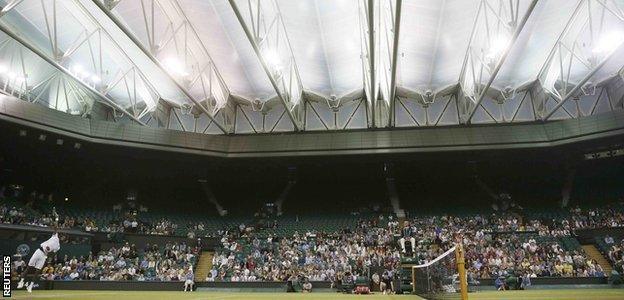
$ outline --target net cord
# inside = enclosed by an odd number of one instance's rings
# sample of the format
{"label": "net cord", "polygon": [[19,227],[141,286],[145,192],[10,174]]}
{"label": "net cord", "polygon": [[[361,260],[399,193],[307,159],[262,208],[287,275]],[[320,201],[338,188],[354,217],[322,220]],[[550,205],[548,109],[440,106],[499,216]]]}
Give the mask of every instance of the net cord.
{"label": "net cord", "polygon": [[424,264],[412,266],[412,268],[421,268],[428,267],[445,257],[451,253],[455,252],[456,246],[454,246],[441,255],[437,257],[433,260]]}

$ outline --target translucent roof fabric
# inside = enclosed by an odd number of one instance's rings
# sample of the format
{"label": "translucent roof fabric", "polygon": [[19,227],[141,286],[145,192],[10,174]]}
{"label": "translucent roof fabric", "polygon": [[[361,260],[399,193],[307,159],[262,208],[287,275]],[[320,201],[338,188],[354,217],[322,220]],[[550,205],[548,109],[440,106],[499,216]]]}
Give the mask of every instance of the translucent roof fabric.
{"label": "translucent roof fabric", "polygon": [[[211,132],[211,122],[220,128],[217,133],[257,132],[399,126],[435,126],[476,123],[498,123],[582,116],[564,112],[569,99],[596,87],[617,75],[624,65],[624,1],[618,0],[337,0],[98,0],[0,1],[3,8],[1,23],[68,70],[79,66],[106,99],[142,118],[154,113],[162,102],[173,109],[180,128],[197,127],[183,115],[206,114],[200,122],[209,124],[202,132]],[[535,109],[535,90],[531,95],[532,109],[524,107],[520,97],[537,87],[545,91],[544,112]],[[44,80],[44,76],[31,74],[30,79]],[[265,124],[268,114],[274,124]],[[10,54],[0,51],[5,61]]]}

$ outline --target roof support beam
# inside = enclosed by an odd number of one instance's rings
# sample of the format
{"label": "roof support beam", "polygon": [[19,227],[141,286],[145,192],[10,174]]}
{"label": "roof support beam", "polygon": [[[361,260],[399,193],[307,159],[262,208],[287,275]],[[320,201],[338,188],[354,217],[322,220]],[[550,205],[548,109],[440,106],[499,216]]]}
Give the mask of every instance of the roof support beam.
{"label": "roof support beam", "polygon": [[114,9],[121,1],[122,0],[102,0],[103,4],[110,10]]}
{"label": "roof support beam", "polygon": [[536,80],[539,80],[543,75],[547,68],[550,64],[563,37],[567,34],[570,29],[573,22],[578,15],[585,0],[580,0],[577,5],[574,11],[566,23],[564,28],[551,49],[548,56],[546,60],[538,72]]}
{"label": "roof support beam", "polygon": [[479,96],[476,101],[474,106],[470,109],[467,115],[466,123],[470,123],[476,111],[481,104],[491,85],[494,81],[497,75],[514,45],[523,28],[534,9],[538,1],[539,0],[533,0],[529,5],[525,13],[523,18],[517,26],[509,42],[507,47],[501,55],[484,88],[480,91]]}
{"label": "roof support beam", "polygon": [[360,30],[360,55],[362,63],[363,88],[367,101],[366,106],[368,127],[372,128],[376,127],[376,105],[377,91],[375,83],[375,69],[374,14],[374,0],[358,0],[358,15]]}
{"label": "roof support beam", "polygon": [[402,0],[360,0],[358,4],[360,28],[361,50],[364,85],[367,99],[367,106],[370,117],[369,128],[394,126],[394,112],[396,88],[396,79],[399,36],[400,17]]}
{"label": "roof support beam", "polygon": [[[27,41],[37,45],[44,40],[50,43],[50,49],[40,49],[56,62],[68,70],[81,81],[97,90],[102,94],[124,107],[130,106],[129,112],[137,118],[142,120],[142,114],[137,114],[137,109],[147,108],[147,112],[151,112],[159,96],[158,92],[137,67],[127,53],[84,7],[82,2],[76,1],[52,1],[41,1],[39,8],[45,19],[45,27],[39,28],[26,20],[32,17],[32,11],[28,9],[18,12],[14,18],[7,19],[10,28],[19,28],[20,34]],[[65,40],[72,39],[73,43],[64,47],[58,43],[58,30],[60,21],[73,23],[77,30],[72,32],[71,36],[63,34]],[[123,80],[126,90],[130,89],[132,93],[119,90],[109,94],[112,80]],[[63,16],[66,20],[58,20],[56,11],[61,8],[68,13]],[[84,93],[79,97],[73,97],[77,100],[93,99],[93,95],[89,96]],[[110,56],[117,57],[113,61],[107,60]],[[141,89],[145,93],[138,94],[136,89]],[[79,89],[78,84],[67,82]],[[125,75],[117,79],[120,73]],[[37,32],[43,32],[40,36]],[[77,96],[70,93],[69,96]],[[33,30],[27,28],[31,26]]]}
{"label": "roof support beam", "polygon": [[[477,13],[473,22],[472,30],[469,38],[469,42],[464,55],[464,59],[462,63],[462,67],[460,72],[460,76],[458,81],[459,85],[463,84],[466,75],[466,69],[468,65],[468,61],[471,55],[471,48],[474,37],[477,31],[477,26],[479,22],[480,13],[484,6],[483,1],[480,1],[478,8]],[[461,85],[460,88],[461,90]]]}
{"label": "roof support beam", "polygon": [[0,23],[0,30],[19,43],[44,60],[58,70],[79,84],[81,88],[87,90],[98,98],[112,107],[116,110],[121,112],[140,125],[148,126],[138,118],[116,103],[116,102],[93,87],[87,84],[71,72],[61,65],[54,59],[37,48],[11,30],[7,25]]}
{"label": "roof support beam", "polygon": [[[188,89],[179,82],[163,65],[154,55],[151,51],[147,49],[129,29],[109,10],[105,4],[97,0],[92,0],[108,17],[112,21],[122,30],[145,55],[167,76],[184,95],[187,98],[197,106],[219,129],[222,133],[231,133],[223,125],[216,121],[215,116],[194,96],[190,93]],[[191,28],[191,32],[196,36],[198,36],[194,29]],[[224,97],[229,97],[229,89],[228,94]],[[191,24],[186,18],[187,23]],[[208,58],[211,63],[213,61],[209,58]],[[185,19],[186,15],[183,14]],[[219,73],[214,69],[217,74]],[[174,1],[176,5],[178,3]]]}
{"label": "roof support beam", "polygon": [[[548,121],[562,106],[568,115],[565,105],[570,98],[577,98],[581,94],[587,93],[586,85],[595,87],[597,83],[592,81],[592,77],[605,66],[607,62],[616,52],[621,53],[623,49],[623,43],[615,44],[606,49],[600,42],[606,38],[615,39],[609,36],[611,29],[603,24],[614,24],[624,25],[624,20],[620,13],[621,9],[614,0],[612,7],[600,1],[592,1],[580,0],[550,52],[540,71],[537,76],[536,85],[544,91],[544,103],[540,118]],[[557,104],[548,112],[546,104],[553,99]],[[588,51],[581,50],[579,45],[592,50]]]}
{"label": "roof support beam", "polygon": [[278,5],[274,0],[266,1],[255,0],[247,1],[249,16],[245,17],[234,0],[229,0],[230,6],[234,12],[269,80],[293,125],[295,131],[304,130],[303,112],[305,108],[303,102],[303,88],[295,60]]}
{"label": "roof support beam", "polygon": [[16,6],[20,4],[24,0],[11,0],[13,1],[9,1],[0,11],[0,17],[4,15],[14,8]]}
{"label": "roof support beam", "polygon": [[390,97],[389,101],[390,105],[389,114],[389,126],[394,127],[396,122],[395,118],[396,90],[396,79],[398,64],[398,54],[400,31],[401,16],[402,4],[402,0],[396,0],[395,16],[394,23],[393,33],[394,37],[393,42],[392,56],[391,65],[392,63],[391,74]]}
{"label": "roof support beam", "polygon": [[[152,113],[160,96],[159,92],[152,83],[129,55],[126,49],[120,46],[110,33],[108,29],[103,27],[97,18],[87,10],[84,3],[77,0],[61,3],[70,13],[72,18],[79,22],[84,33],[79,35],[71,46],[66,49],[60,49],[56,36],[58,25],[54,7],[57,0],[53,0],[53,4],[51,25],[46,18],[46,25],[55,29],[47,30],[55,58],[62,66],[71,63],[81,64],[98,78],[97,89],[106,95],[113,90],[115,99],[126,100],[131,104],[131,112],[141,120],[148,113]],[[73,55],[81,49],[89,51],[90,57],[86,61],[79,55]],[[106,56],[117,56],[121,54],[122,60],[112,63],[104,61]],[[115,87],[122,80],[126,91],[125,95],[114,91]],[[144,89],[148,91],[149,96],[145,97],[140,94],[137,89]],[[138,114],[136,110],[141,101],[146,107]],[[45,16],[45,5],[42,1],[42,7]],[[118,81],[113,84],[114,80]]]}
{"label": "roof support beam", "polygon": [[376,127],[376,104],[378,96],[377,92],[378,92],[376,81],[375,56],[375,28],[374,24],[375,16],[375,8],[374,10],[375,0],[368,0],[366,7],[366,19],[368,27],[368,57],[370,82],[369,91],[371,110],[371,127],[374,128]]}
{"label": "roof support beam", "polygon": [[621,43],[617,50],[613,51],[605,57],[604,57],[602,61],[597,65],[576,84],[573,89],[568,92],[557,104],[542,120],[547,120],[560,108],[571,98],[575,96],[592,77],[603,67],[616,52],[622,52],[624,49],[624,43]]}
{"label": "roof support beam", "polygon": [[370,110],[371,114],[371,127],[373,128],[377,127],[376,122],[377,118],[376,107],[378,95],[378,91],[376,81],[375,56],[376,52],[375,47],[375,28],[374,24],[375,16],[375,10],[374,8],[375,4],[375,0],[368,0],[366,7],[366,18],[368,34],[368,43],[367,48],[368,52],[369,74],[369,100],[371,108]]}

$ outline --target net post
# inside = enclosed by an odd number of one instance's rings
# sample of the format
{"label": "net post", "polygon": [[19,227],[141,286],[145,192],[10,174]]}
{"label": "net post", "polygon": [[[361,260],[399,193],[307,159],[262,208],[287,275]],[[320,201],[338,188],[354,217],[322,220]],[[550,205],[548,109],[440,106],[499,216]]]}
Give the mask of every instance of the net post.
{"label": "net post", "polygon": [[412,293],[415,294],[416,294],[416,286],[415,282],[416,280],[416,276],[415,271],[416,273],[416,267],[414,266],[411,267],[412,285]]}
{"label": "net post", "polygon": [[467,300],[468,298],[467,278],[466,273],[465,266],[464,253],[462,243],[457,243],[455,251],[457,267],[458,271],[460,285],[461,299],[463,300]]}

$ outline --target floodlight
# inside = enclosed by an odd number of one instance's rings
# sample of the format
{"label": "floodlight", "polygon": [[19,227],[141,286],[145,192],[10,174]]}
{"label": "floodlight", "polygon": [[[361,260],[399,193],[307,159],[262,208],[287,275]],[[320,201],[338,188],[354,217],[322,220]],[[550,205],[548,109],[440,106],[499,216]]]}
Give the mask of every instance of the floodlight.
{"label": "floodlight", "polygon": [[163,65],[169,72],[178,76],[185,76],[189,75],[185,68],[184,64],[181,63],[177,58],[173,57],[169,57],[164,60],[163,61]]}
{"label": "floodlight", "polygon": [[487,53],[487,57],[493,58],[497,57],[503,53],[508,46],[509,44],[509,39],[503,36],[499,36],[491,42],[490,47]]}
{"label": "floodlight", "polygon": [[274,70],[278,71],[281,70],[282,64],[280,56],[273,50],[266,50],[264,54],[265,60],[268,65]]}
{"label": "floodlight", "polygon": [[82,65],[78,64],[73,64],[71,68],[72,72],[76,74],[77,75],[81,74],[83,72],[84,68],[83,69]]}
{"label": "floodlight", "polygon": [[624,33],[617,31],[612,31],[603,35],[598,41],[592,52],[597,54],[602,53],[610,53],[616,49],[624,40]]}

